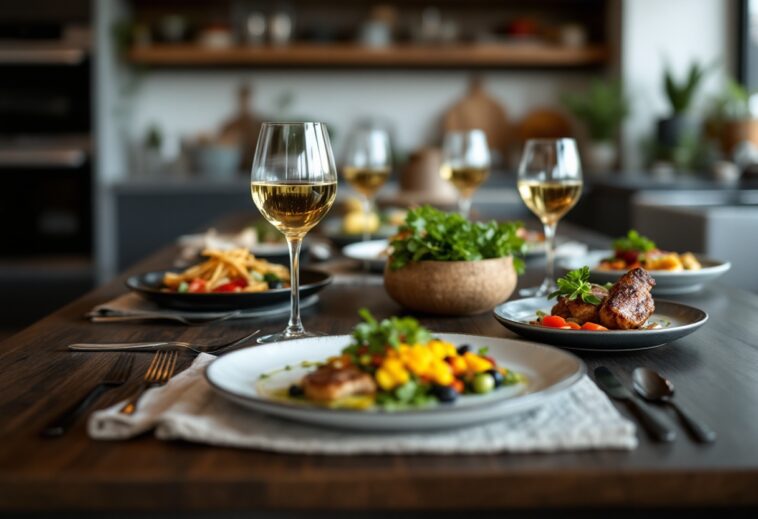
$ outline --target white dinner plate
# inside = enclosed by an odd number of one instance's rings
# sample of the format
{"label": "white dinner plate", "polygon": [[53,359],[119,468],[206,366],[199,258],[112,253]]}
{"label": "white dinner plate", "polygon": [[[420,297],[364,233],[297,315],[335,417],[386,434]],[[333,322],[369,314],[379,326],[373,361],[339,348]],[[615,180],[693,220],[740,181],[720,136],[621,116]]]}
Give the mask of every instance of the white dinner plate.
{"label": "white dinner plate", "polygon": [[379,239],[353,243],[344,247],[342,251],[346,257],[368,263],[371,270],[376,271],[383,271],[387,260],[385,252],[390,244],[387,239]]}
{"label": "white dinner plate", "polygon": [[[656,285],[652,291],[653,295],[676,295],[693,293],[701,290],[705,284],[717,278],[731,269],[731,263],[707,258],[700,255],[695,255],[703,267],[699,270],[670,271],[654,270],[649,270],[650,275],[655,279]],[[572,270],[586,266],[590,266],[590,280],[595,283],[602,284],[609,282],[615,283],[627,270],[601,270],[597,268],[601,260],[614,256],[614,251],[593,251],[585,256],[560,259],[557,263],[560,268],[566,271]]]}
{"label": "white dinner plate", "polygon": [[457,345],[468,344],[474,349],[488,346],[490,355],[502,366],[525,375],[526,382],[501,388],[484,395],[462,395],[453,404],[440,404],[419,409],[401,411],[330,409],[276,396],[298,381],[312,368],[300,367],[304,361],[320,361],[337,354],[352,341],[348,335],[309,338],[261,345],[232,352],[217,359],[208,366],[205,373],[210,384],[220,395],[253,410],[283,418],[328,427],[373,431],[412,431],[462,427],[493,420],[534,409],[542,405],[550,398],[568,389],[580,379],[586,370],[584,363],[572,354],[552,347],[517,340],[456,334],[437,334],[439,338]]}

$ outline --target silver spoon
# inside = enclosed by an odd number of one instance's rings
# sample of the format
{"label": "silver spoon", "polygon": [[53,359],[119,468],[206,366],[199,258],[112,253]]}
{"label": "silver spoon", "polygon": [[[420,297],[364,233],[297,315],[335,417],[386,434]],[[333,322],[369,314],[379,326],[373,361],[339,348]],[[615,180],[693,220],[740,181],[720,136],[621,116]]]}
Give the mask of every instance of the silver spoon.
{"label": "silver spoon", "polygon": [[705,424],[695,419],[678,404],[673,401],[674,389],[673,383],[654,370],[642,367],[637,367],[633,373],[633,385],[637,393],[647,400],[661,403],[665,403],[671,406],[677,413],[684,424],[698,441],[705,443],[710,443],[716,440],[717,434]]}

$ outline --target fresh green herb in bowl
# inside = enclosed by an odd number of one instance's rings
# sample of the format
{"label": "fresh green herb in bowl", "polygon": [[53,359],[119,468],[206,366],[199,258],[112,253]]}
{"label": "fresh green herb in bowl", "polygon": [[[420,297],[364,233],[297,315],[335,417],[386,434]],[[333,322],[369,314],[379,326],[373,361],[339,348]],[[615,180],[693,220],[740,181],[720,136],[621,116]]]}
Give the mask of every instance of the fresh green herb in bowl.
{"label": "fresh green herb in bowl", "polygon": [[[399,229],[398,234],[389,241],[393,251],[390,260],[390,268],[396,271],[409,263],[427,260],[440,261],[472,261],[518,255],[522,255],[525,250],[525,241],[517,235],[517,230],[523,226],[520,222],[471,222],[458,213],[447,213],[428,206],[422,206],[408,212],[405,222]],[[523,261],[519,258],[514,258],[514,266],[519,273],[523,272]]]}
{"label": "fresh green herb in bowl", "polygon": [[456,213],[446,213],[424,205],[409,212],[397,235],[390,240],[391,254],[384,276],[385,286],[389,295],[398,303],[412,310],[439,315],[471,315],[486,312],[509,297],[517,285],[517,272],[523,272],[523,262],[517,255],[524,252],[524,240],[517,235],[521,223],[471,222]]}

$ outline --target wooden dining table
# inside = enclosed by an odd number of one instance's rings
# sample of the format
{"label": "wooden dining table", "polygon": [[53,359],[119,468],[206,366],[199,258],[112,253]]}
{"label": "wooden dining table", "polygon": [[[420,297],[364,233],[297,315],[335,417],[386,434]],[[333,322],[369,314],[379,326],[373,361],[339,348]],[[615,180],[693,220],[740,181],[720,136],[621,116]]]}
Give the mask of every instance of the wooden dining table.
{"label": "wooden dining table", "polygon": [[[758,504],[758,294],[715,283],[696,294],[675,299],[709,312],[709,321],[694,334],[658,348],[628,353],[577,353],[591,370],[602,364],[614,370],[629,387],[632,369],[644,365],[661,371],[676,384],[676,398],[718,432],[715,444],[697,444],[681,427],[674,414],[661,410],[679,434],[675,443],[655,443],[638,427],[639,447],[630,451],[594,450],[577,452],[480,455],[373,455],[351,456],[295,455],[156,440],[150,433],[127,441],[97,441],[87,437],[85,420],[80,420],[65,437],[41,438],[40,431],[53,417],[82,396],[103,376],[118,354],[68,351],[68,343],[178,340],[205,343],[222,342],[260,327],[265,332],[282,329],[288,316],[258,320],[234,320],[199,326],[154,322],[94,324],[82,317],[91,308],[125,292],[124,280],[127,274],[171,267],[179,250],[171,244],[106,284],[76,300],[0,344],[0,514],[21,511],[45,516],[54,511],[86,512],[149,511],[156,513],[251,510],[381,510],[617,509],[622,508],[675,509],[754,507]],[[403,312],[385,292],[378,274],[361,273],[358,265],[350,274],[337,274],[333,283],[321,293],[319,302],[302,313],[306,328],[329,334],[347,334],[357,321],[357,308],[366,307],[381,318]],[[417,316],[434,331],[512,337],[489,313],[466,317]],[[105,394],[95,407],[109,406],[135,391],[151,357],[150,353],[135,353],[135,367],[128,383]],[[519,280],[520,287],[538,284],[544,269],[538,261]],[[564,232],[597,246],[608,242],[586,230],[564,228]],[[179,368],[188,366],[193,357],[184,355]],[[622,414],[633,417],[619,404]]]}

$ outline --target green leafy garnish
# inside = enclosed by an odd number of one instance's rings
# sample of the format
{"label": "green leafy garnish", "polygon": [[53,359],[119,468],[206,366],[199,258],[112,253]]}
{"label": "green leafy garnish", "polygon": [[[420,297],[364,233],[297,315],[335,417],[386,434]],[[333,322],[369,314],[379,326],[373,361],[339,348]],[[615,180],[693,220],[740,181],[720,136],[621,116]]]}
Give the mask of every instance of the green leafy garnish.
{"label": "green leafy garnish", "polygon": [[[390,261],[390,268],[396,270],[412,262],[425,260],[446,261],[472,261],[523,254],[525,249],[524,240],[517,235],[517,231],[523,225],[519,222],[498,223],[494,221],[486,223],[469,221],[457,213],[447,213],[428,206],[422,206],[408,212],[405,222],[399,229],[398,235],[390,241],[393,251]],[[523,273],[523,260],[514,256],[514,267],[518,273]]]}
{"label": "green leafy garnish", "polygon": [[489,354],[489,347],[482,347],[480,348],[479,348],[477,353],[481,356],[485,356]]}
{"label": "green leafy garnish", "polygon": [[656,248],[656,244],[651,240],[641,235],[635,230],[630,230],[627,234],[627,236],[614,240],[613,244],[614,250],[621,251],[632,251],[647,252]]}
{"label": "green leafy garnish", "polygon": [[268,272],[263,275],[263,281],[270,282],[268,283],[275,282],[281,282],[282,280],[276,274]]}
{"label": "green leafy garnish", "polygon": [[358,311],[363,320],[353,329],[353,344],[345,348],[344,352],[353,355],[358,355],[358,349],[365,346],[370,354],[383,354],[387,347],[397,347],[400,343],[415,344],[426,344],[431,338],[431,332],[419,324],[417,320],[411,317],[392,317],[378,322],[367,309],[363,308]]}
{"label": "green leafy garnish", "polygon": [[596,296],[591,293],[592,285],[589,281],[590,274],[590,270],[588,266],[583,267],[569,272],[563,277],[557,280],[558,289],[547,296],[550,299],[560,296],[565,296],[568,300],[572,301],[579,297],[586,303],[596,305],[600,304],[601,300]]}

